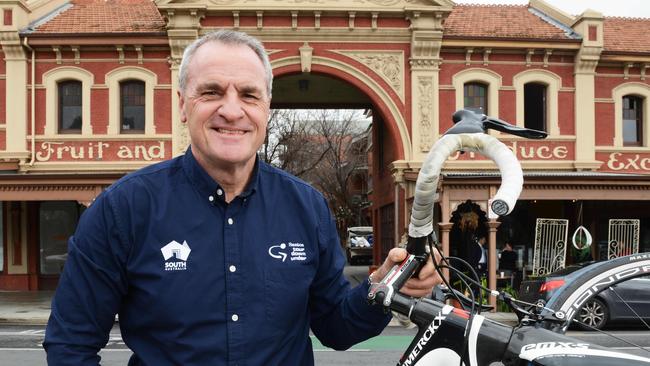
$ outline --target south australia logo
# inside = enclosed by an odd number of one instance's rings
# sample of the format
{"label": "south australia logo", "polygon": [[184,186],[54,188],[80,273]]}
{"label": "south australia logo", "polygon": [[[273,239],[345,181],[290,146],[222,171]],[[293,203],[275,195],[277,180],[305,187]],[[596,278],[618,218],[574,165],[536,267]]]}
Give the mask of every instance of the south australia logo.
{"label": "south australia logo", "polygon": [[182,244],[175,241],[172,241],[160,249],[165,261],[165,265],[164,267],[165,271],[181,271],[187,269],[187,260],[190,254],[191,250],[189,246],[185,240]]}

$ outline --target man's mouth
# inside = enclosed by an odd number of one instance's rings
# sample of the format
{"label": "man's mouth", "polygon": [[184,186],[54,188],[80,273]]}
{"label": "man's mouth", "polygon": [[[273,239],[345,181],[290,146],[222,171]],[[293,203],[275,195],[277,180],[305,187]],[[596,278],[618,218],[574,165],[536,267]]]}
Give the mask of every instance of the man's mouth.
{"label": "man's mouth", "polygon": [[215,128],[216,131],[220,133],[232,135],[242,135],[246,133],[246,131],[240,130],[235,130],[219,128]]}

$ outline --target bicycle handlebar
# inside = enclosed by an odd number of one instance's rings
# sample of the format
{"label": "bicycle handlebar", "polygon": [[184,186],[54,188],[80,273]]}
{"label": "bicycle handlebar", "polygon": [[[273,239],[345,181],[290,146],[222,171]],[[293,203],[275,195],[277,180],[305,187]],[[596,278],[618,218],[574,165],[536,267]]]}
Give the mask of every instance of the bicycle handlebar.
{"label": "bicycle handlebar", "polygon": [[[445,134],[435,143],[426,158],[417,178],[409,228],[409,236],[416,238],[426,236],[433,232],[433,203],[438,199],[437,189],[440,173],[444,163],[450,155],[457,151],[473,151],[486,156],[496,163],[502,176],[501,185],[496,194],[491,200],[490,206],[493,212],[500,216],[509,214],[514,207],[523,186],[523,175],[521,166],[515,155],[507,146],[491,135],[480,132],[477,133]],[[459,124],[464,123],[462,119]]]}

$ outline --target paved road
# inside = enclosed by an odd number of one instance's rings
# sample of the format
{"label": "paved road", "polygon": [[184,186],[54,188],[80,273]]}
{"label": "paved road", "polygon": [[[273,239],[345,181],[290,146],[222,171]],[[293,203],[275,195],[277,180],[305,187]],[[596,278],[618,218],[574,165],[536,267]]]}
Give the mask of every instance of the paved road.
{"label": "paved road", "polygon": [[[312,336],[312,341],[314,345],[316,366],[365,365],[394,365],[415,334],[415,330],[398,327],[388,327],[381,335],[358,345],[345,352],[336,352],[325,348]],[[0,330],[0,359],[3,366],[23,365],[36,366],[46,366],[45,354],[41,347],[44,331],[43,326],[21,326],[1,325]],[[113,366],[125,366],[131,353],[121,340],[118,328],[113,328],[107,348],[100,353],[102,357],[102,365]],[[635,349],[614,339],[609,339],[605,335],[588,332],[569,332],[570,336],[583,340],[614,348],[624,352],[628,352],[649,357],[650,353]],[[638,330],[630,331],[617,329],[614,333],[619,337],[639,343],[650,351],[650,339],[648,331]]]}

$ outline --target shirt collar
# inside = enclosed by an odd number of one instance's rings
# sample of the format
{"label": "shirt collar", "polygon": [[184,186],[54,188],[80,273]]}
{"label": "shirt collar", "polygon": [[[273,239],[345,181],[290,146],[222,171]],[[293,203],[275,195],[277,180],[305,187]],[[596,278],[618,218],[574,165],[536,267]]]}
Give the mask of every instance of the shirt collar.
{"label": "shirt collar", "polygon": [[[218,182],[214,180],[196,160],[191,150],[191,145],[186,151],[184,156],[182,165],[185,172],[188,176],[201,195],[205,197],[214,197],[215,192],[221,188]],[[239,196],[243,198],[249,197],[251,195],[257,190],[259,183],[259,173],[260,161],[259,156],[256,156],[254,167],[251,177],[248,183],[241,194]]]}

